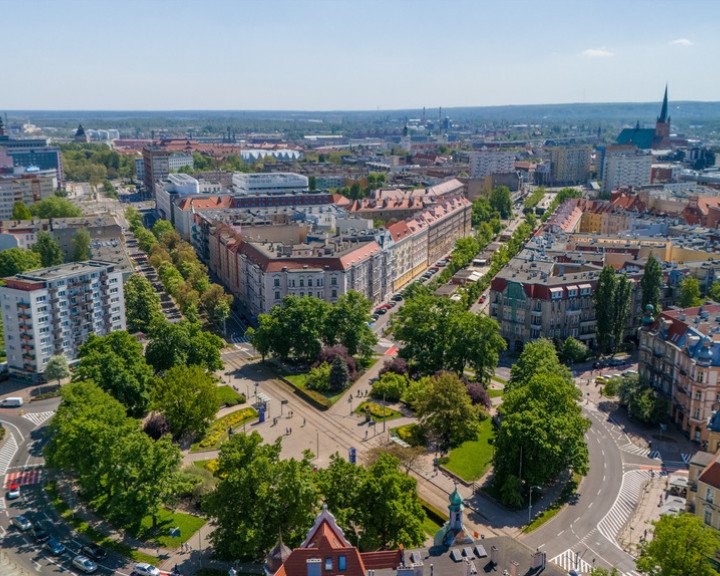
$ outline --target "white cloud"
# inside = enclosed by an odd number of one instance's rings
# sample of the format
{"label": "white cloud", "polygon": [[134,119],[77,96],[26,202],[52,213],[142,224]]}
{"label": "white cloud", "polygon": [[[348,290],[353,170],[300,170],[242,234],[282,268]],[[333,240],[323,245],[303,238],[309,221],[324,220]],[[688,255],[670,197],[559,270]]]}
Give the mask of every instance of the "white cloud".
{"label": "white cloud", "polygon": [[681,39],[676,39],[670,42],[671,47],[672,46],[692,46],[693,44],[694,43],[690,40],[685,38],[679,38]]}
{"label": "white cloud", "polygon": [[592,48],[584,50],[582,53],[583,56],[588,57],[609,57],[614,55],[614,53],[608,50],[604,48],[592,49]]}

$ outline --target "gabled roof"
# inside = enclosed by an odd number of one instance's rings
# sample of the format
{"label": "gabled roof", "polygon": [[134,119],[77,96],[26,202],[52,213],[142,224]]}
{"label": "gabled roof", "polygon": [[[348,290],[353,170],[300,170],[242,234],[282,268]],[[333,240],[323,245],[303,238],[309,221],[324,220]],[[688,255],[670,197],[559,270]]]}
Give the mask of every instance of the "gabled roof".
{"label": "gabled roof", "polygon": [[636,127],[634,128],[626,128],[621,131],[616,140],[617,144],[623,145],[627,145],[631,144],[637,146],[638,149],[650,149],[652,146],[653,140],[655,136],[655,129],[645,129]]}
{"label": "gabled roof", "polygon": [[699,476],[698,480],[715,488],[720,488],[720,451],[713,457],[711,462]]}

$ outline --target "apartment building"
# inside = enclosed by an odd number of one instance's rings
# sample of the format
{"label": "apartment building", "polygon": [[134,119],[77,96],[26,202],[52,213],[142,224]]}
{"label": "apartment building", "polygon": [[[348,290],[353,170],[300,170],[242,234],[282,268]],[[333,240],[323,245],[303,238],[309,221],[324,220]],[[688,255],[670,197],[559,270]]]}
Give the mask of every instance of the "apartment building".
{"label": "apartment building", "polygon": [[717,410],[713,415],[708,425],[708,443],[706,451],[702,450],[695,453],[689,463],[686,508],[687,512],[703,519],[705,524],[720,531],[720,410]]}
{"label": "apartment building", "polygon": [[0,149],[3,149],[12,162],[12,167],[37,170],[53,170],[56,180],[56,187],[64,188],[64,175],[61,150],[56,146],[49,146],[47,139],[14,139],[9,136],[0,134]]}
{"label": "apartment building", "polygon": [[145,192],[155,196],[157,182],[166,179],[169,175],[170,168],[169,165],[169,152],[164,148],[153,145],[143,146],[142,152],[144,165],[143,170]]}
{"label": "apartment building", "polygon": [[631,146],[615,146],[602,149],[602,172],[601,176],[604,192],[610,192],[622,186],[640,187],[651,185],[652,157],[648,154],[641,153]]}
{"label": "apartment building", "polygon": [[549,155],[551,166],[551,180],[555,186],[583,184],[589,180],[590,176],[590,171],[592,151],[589,147],[564,147],[556,146],[549,149]]}
{"label": "apartment building", "polygon": [[64,355],[70,361],[76,360],[80,346],[85,342],[90,334],[106,335],[116,330],[124,330],[126,326],[122,274],[113,264],[91,260],[83,262],[66,264],[19,274],[5,279],[6,284],[0,288],[0,302],[2,308],[6,354],[10,373],[18,377],[33,381],[38,380],[52,355]]}
{"label": "apartment building", "polygon": [[481,150],[469,152],[470,178],[482,178],[494,174],[502,174],[514,172],[515,170],[516,151],[504,149],[490,149],[486,148]]}
{"label": "apartment building", "polygon": [[653,323],[639,331],[639,359],[638,368],[640,376],[648,381],[670,401],[670,417],[693,441],[703,444],[709,440],[708,423],[720,399],[720,306],[715,304],[683,309],[671,309],[663,311]]}
{"label": "apartment building", "polygon": [[232,178],[233,190],[235,194],[243,196],[253,196],[286,195],[292,193],[306,193],[309,188],[309,181],[308,177],[300,174],[292,173],[276,172],[274,173],[235,173]]}
{"label": "apartment building", "polygon": [[177,154],[170,154],[168,157],[168,167],[170,171],[177,171],[184,167],[188,167],[193,170],[194,164],[194,160],[192,154],[175,153]]}
{"label": "apartment building", "polygon": [[11,219],[15,202],[21,202],[27,206],[52,196],[57,186],[56,170],[31,170],[19,169],[20,173],[6,174],[0,174],[0,220]]}
{"label": "apartment building", "polygon": [[372,240],[334,237],[329,239],[315,240],[300,244],[286,244],[278,242],[254,242],[246,240],[229,227],[221,224],[211,239],[209,247],[209,267],[242,305],[247,316],[251,318],[268,313],[273,306],[282,304],[282,300],[286,295],[314,296],[332,303],[341,295],[352,289],[362,294],[371,301],[379,302],[387,298],[392,292],[392,282],[387,272],[390,268],[391,253]]}

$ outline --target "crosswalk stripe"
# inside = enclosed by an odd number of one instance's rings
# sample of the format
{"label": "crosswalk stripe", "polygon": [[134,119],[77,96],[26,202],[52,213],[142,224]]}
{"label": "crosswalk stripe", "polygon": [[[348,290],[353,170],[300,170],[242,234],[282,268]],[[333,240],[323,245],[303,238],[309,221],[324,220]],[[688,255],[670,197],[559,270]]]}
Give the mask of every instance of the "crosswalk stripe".
{"label": "crosswalk stripe", "polygon": [[648,449],[637,446],[631,442],[629,442],[619,447],[622,451],[633,454],[646,457],[652,452]]}
{"label": "crosswalk stripe", "polygon": [[27,486],[36,484],[40,482],[42,475],[42,468],[36,468],[6,474],[4,488],[8,489],[11,485],[16,484],[20,486]]}
{"label": "crosswalk stripe", "polygon": [[47,411],[43,412],[27,412],[23,414],[23,417],[35,424],[37,426],[39,426],[49,419],[54,415],[54,411]]}
{"label": "crosswalk stripe", "polygon": [[682,453],[681,455],[682,459],[685,464],[689,464],[690,461],[692,457],[692,454],[690,454]]}
{"label": "crosswalk stripe", "polygon": [[616,499],[611,508],[599,523],[598,528],[599,532],[611,542],[617,545],[615,538],[625,524],[638,503],[643,482],[655,476],[655,474],[662,476],[666,475],[665,471],[643,470],[632,470],[624,474],[622,481],[620,490]]}
{"label": "crosswalk stripe", "polygon": [[13,434],[9,433],[6,441],[0,450],[0,474],[5,474],[7,471],[14,456],[17,451],[18,447],[17,443]]}
{"label": "crosswalk stripe", "polygon": [[581,558],[578,557],[575,551],[569,549],[550,560],[550,561],[556,564],[566,571],[573,570],[580,573],[589,573],[591,566]]}

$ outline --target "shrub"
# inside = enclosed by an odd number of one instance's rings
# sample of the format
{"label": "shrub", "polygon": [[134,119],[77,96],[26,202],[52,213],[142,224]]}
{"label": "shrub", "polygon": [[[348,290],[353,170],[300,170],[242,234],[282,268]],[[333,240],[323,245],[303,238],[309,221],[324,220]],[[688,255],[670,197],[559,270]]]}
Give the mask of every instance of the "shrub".
{"label": "shrub", "polygon": [[409,371],[407,360],[398,356],[390,360],[386,360],[382,368],[379,373],[381,377],[387,372],[404,375],[408,375]]}
{"label": "shrub", "polygon": [[154,440],[158,440],[163,436],[170,433],[170,427],[167,419],[162,413],[154,413],[149,417],[144,426],[144,432]]}
{"label": "shrub", "polygon": [[420,394],[427,384],[428,377],[417,380],[410,380],[405,392],[402,397],[402,400],[412,408]]}
{"label": "shrub", "polygon": [[322,364],[311,369],[306,378],[306,383],[305,387],[310,390],[314,390],[319,392],[326,393],[330,391],[330,377],[331,365],[327,363],[322,363]]}
{"label": "shrub", "polygon": [[330,387],[333,392],[342,392],[347,386],[349,381],[347,365],[342,356],[337,355],[331,364],[331,367],[329,375],[329,383]]}
{"label": "shrub", "polygon": [[490,409],[491,405],[491,400],[488,392],[484,385],[480,383],[471,382],[466,385],[468,394],[470,397],[473,404],[482,406],[486,409]]}
{"label": "shrub", "polygon": [[336,357],[341,356],[345,361],[347,368],[349,381],[354,382],[359,376],[355,359],[350,355],[345,347],[341,345],[335,345],[337,346],[326,347],[322,348],[318,357],[318,360],[313,364],[313,368],[321,366],[323,363],[332,364]]}
{"label": "shrub", "polygon": [[403,375],[391,372],[387,372],[378,380],[373,383],[371,397],[378,399],[385,399],[386,401],[395,402],[399,401],[407,389],[408,385],[408,378]]}

